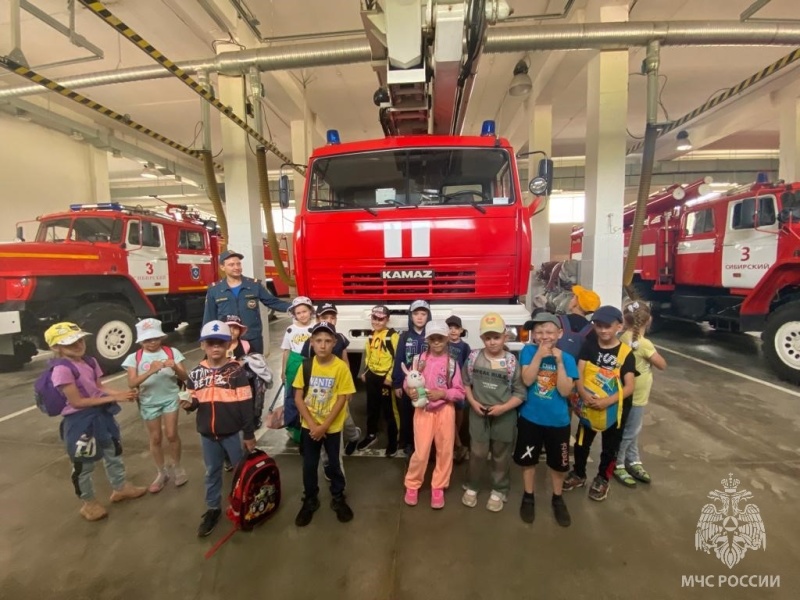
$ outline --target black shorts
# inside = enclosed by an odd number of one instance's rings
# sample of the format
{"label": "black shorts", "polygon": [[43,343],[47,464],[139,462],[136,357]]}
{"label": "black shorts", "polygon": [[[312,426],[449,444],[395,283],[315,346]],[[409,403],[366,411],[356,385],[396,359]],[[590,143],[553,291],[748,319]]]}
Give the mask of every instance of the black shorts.
{"label": "black shorts", "polygon": [[558,427],[552,427],[539,425],[520,417],[517,424],[517,437],[516,446],[513,457],[515,463],[524,467],[537,466],[543,446],[546,453],[546,464],[553,470],[559,472],[567,472],[569,468],[569,456],[570,426]]}

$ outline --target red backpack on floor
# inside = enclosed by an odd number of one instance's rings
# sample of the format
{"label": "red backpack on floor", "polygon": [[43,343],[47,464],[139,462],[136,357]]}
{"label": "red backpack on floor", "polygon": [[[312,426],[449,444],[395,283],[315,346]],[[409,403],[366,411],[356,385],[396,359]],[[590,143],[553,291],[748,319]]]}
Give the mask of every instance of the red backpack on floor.
{"label": "red backpack on floor", "polygon": [[235,469],[232,487],[229,499],[230,504],[226,512],[227,516],[233,523],[233,529],[206,553],[205,557],[210,558],[237,530],[250,531],[258,524],[270,518],[277,510],[280,504],[281,492],[280,473],[277,465],[271,457],[263,451],[257,449],[244,457]]}

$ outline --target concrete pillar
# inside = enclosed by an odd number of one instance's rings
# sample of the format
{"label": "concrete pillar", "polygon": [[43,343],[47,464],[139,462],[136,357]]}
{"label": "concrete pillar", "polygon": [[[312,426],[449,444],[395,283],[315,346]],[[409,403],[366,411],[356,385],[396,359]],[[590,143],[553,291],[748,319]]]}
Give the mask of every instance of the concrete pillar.
{"label": "concrete pillar", "polygon": [[[539,150],[545,152],[548,157],[552,157],[552,105],[535,105],[529,108],[529,151]],[[535,270],[550,259],[550,226],[548,209],[532,218],[532,250],[531,263]],[[528,181],[537,175],[538,164],[542,155],[530,155],[528,159]]]}
{"label": "concrete pillar", "polygon": [[111,199],[108,162],[108,152],[87,144],[89,177],[89,183],[91,202],[95,203],[102,202],[107,202]]}
{"label": "concrete pillar", "polygon": [[[599,51],[588,63],[587,118],[585,183],[586,191],[585,224],[580,275],[580,283],[598,293],[603,303],[620,307],[622,298],[623,254],[623,219],[628,91],[628,51]],[[611,22],[628,21],[628,2],[590,3],[587,22]]]}
{"label": "concrete pillar", "polygon": [[788,98],[782,102],[780,107],[779,128],[779,178],[789,182],[797,181],[800,177],[800,98]]}
{"label": "concrete pillar", "polygon": [[[264,260],[263,237],[261,229],[261,210],[259,194],[257,166],[254,151],[258,142],[248,139],[248,134],[228,118],[220,115],[224,164],[225,206],[229,236],[228,247],[244,255],[243,266],[243,274],[264,281]],[[218,79],[218,91],[220,100],[231,107],[238,116],[245,120],[246,87],[240,77],[230,77],[220,75]],[[262,305],[261,312],[263,326],[265,353],[269,348],[268,313]]]}

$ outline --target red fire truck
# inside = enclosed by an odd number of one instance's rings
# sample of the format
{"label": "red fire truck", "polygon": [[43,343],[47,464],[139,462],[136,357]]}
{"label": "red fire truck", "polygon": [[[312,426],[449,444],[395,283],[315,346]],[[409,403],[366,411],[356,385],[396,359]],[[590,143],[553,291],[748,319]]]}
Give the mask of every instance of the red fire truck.
{"label": "red fire truck", "polygon": [[[732,190],[723,195],[702,193],[703,180],[690,186],[682,199],[669,198],[669,193],[659,195],[649,203],[636,270],[635,284],[641,295],[653,303],[654,311],[660,317],[707,322],[721,331],[761,332],[764,354],[773,370],[783,379],[800,384],[800,183],[757,183]],[[580,257],[580,233],[573,233],[573,257]],[[627,249],[631,226],[626,222],[625,244]]]}
{"label": "red fire truck", "polygon": [[435,320],[457,314],[462,320],[469,344],[480,346],[478,323],[486,312],[500,312],[508,327],[512,348],[520,348],[521,329],[529,314],[521,301],[527,292],[530,273],[531,238],[529,222],[534,206],[523,206],[515,157],[507,140],[497,137],[488,125],[484,136],[400,136],[362,142],[340,143],[336,132],[329,132],[329,143],[312,154],[308,167],[304,195],[298,207],[294,236],[297,291],[317,301],[334,301],[339,307],[337,328],[350,338],[352,350],[362,351],[370,328],[370,308],[378,303],[389,306],[391,327],[401,331],[408,327],[408,306],[418,297],[430,301]]}
{"label": "red fire truck", "polygon": [[[135,323],[138,318],[154,316],[162,320],[166,332],[184,322],[199,323],[202,319],[206,287],[218,278],[219,235],[215,221],[203,220],[183,207],[167,206],[167,214],[112,203],[90,205],[72,205],[68,212],[50,214],[39,218],[35,241],[0,244],[0,313],[20,314],[21,332],[13,336],[13,354],[0,355],[0,365],[6,369],[21,367],[43,344],[42,332],[53,322],[71,320],[95,335],[87,338],[87,351],[96,357],[106,373],[118,369],[135,341]],[[267,285],[274,294],[287,290],[268,280]],[[17,237],[22,240],[24,234],[19,226]],[[265,249],[265,260],[271,260],[269,250]]]}

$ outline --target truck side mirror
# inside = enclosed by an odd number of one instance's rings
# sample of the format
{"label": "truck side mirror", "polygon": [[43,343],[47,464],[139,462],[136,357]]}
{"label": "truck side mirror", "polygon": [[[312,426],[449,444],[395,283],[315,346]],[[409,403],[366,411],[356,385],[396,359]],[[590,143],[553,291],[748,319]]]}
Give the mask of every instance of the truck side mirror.
{"label": "truck side mirror", "polygon": [[21,242],[25,242],[23,228],[21,225],[17,225],[16,228],[16,239]]}
{"label": "truck side mirror", "polygon": [[280,175],[279,180],[279,203],[281,208],[285,209],[289,207],[289,186],[288,175]]}
{"label": "truck side mirror", "polygon": [[552,190],[553,180],[553,161],[547,157],[539,161],[538,168],[538,175],[529,182],[529,191],[536,196],[549,196]]}

